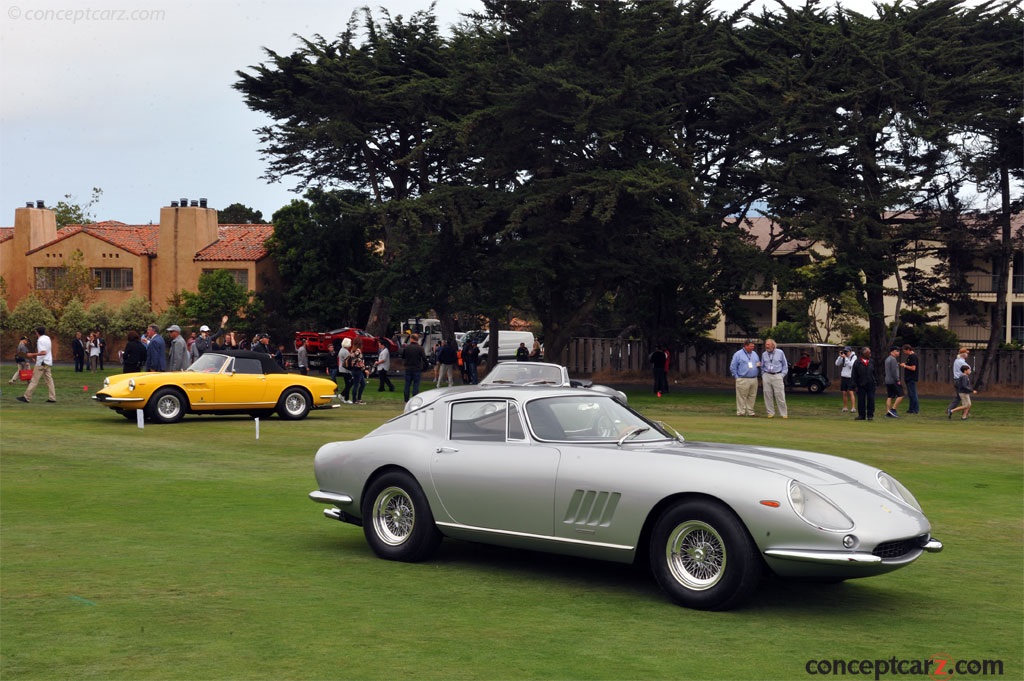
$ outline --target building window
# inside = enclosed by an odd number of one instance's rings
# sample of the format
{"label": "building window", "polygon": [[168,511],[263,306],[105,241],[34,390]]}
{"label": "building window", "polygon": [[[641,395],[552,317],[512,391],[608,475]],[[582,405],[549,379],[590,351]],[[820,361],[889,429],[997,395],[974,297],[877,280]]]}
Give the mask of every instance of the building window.
{"label": "building window", "polygon": [[[236,283],[247,291],[249,290],[248,279],[248,269],[232,269],[220,268],[230,273],[233,277]],[[201,274],[208,274],[216,271],[220,271],[220,269],[204,269]]]}
{"label": "building window", "polygon": [[38,290],[50,290],[58,288],[59,285],[66,273],[66,268],[58,267],[37,267],[35,270],[35,288]]}
{"label": "building window", "polygon": [[96,283],[95,288],[102,290],[133,290],[133,270],[130,268],[93,268],[92,273]]}

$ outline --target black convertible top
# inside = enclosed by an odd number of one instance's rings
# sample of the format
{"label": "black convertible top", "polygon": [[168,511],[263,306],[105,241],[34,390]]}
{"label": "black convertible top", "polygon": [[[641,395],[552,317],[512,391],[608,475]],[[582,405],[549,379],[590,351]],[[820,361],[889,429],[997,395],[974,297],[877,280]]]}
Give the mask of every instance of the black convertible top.
{"label": "black convertible top", "polygon": [[239,358],[254,359],[259,360],[264,374],[288,373],[278,365],[273,356],[267,353],[244,350],[225,349],[221,350],[214,349],[208,352],[215,354],[220,354],[230,357]]}

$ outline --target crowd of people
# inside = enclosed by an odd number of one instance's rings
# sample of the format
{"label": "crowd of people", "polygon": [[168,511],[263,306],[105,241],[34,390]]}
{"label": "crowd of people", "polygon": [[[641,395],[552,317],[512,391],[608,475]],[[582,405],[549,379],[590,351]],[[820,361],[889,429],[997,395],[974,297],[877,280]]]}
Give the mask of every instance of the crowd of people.
{"label": "crowd of people", "polygon": [[[225,329],[227,315],[216,332],[204,324],[186,340],[178,324],[166,327],[167,341],[156,324],[150,324],[143,335],[129,330],[120,358],[124,372],[183,371],[206,352],[228,348],[245,349],[268,354],[285,369],[284,344],[272,345],[268,334],[256,334],[250,342]],[[791,372],[806,372],[812,367],[809,353],[803,352],[800,360],[792,365],[773,339],[767,338],[760,353],[755,340],[749,339],[732,356],[728,370],[735,381],[736,416],[755,416],[759,380],[767,418],[790,418],[786,395],[786,376]],[[398,353],[405,369],[404,401],[419,393],[423,373],[433,366],[435,387],[454,386],[456,366],[465,385],[477,384],[480,350],[470,338],[460,347],[454,338],[436,344],[429,359],[416,334],[410,334]],[[377,357],[372,362],[364,356],[362,338],[344,339],[338,349],[336,365],[329,371],[333,380],[341,379],[340,394],[346,404],[364,404],[363,395],[370,377],[377,376],[379,392],[396,390],[390,379],[392,357],[387,345],[382,343]],[[877,387],[876,365],[869,347],[862,348],[859,354],[848,345],[841,350],[835,362],[840,374],[841,413],[855,414],[855,420],[870,421],[874,419]],[[900,405],[907,399],[906,415],[921,413],[918,395],[919,362],[912,345],[892,346],[882,366],[886,418],[898,419]],[[36,328],[36,349],[31,351],[27,336],[21,337],[14,357],[19,368],[8,382],[13,385],[31,366],[32,375],[21,402],[30,402],[40,381],[48,387],[48,402],[57,402],[52,375],[53,357],[52,341],[43,326]],[[958,412],[962,421],[969,418],[974,394],[968,348],[960,348],[951,370],[955,395],[945,411],[949,420]],[[75,372],[102,370],[105,344],[100,332],[77,333],[71,343]],[[654,380],[654,392],[660,397],[669,393],[668,374],[671,354],[666,346],[657,346],[649,358]],[[516,354],[517,361],[542,360],[539,341],[530,350],[522,342]],[[309,361],[304,341],[296,340],[297,371],[308,375]]]}
{"label": "crowd of people", "polygon": [[[804,351],[798,363],[790,365],[785,354],[772,338],[764,340],[764,351],[757,352],[757,341],[749,339],[732,356],[729,367],[730,376],[735,380],[736,416],[757,416],[756,405],[759,382],[762,390],[766,418],[790,418],[785,391],[787,374],[791,372],[808,372],[811,368],[810,354]],[[869,347],[862,348],[858,354],[851,346],[844,346],[835,362],[840,374],[841,413],[855,414],[855,420],[869,421],[874,420],[878,385],[875,361]],[[917,386],[920,375],[920,366],[914,348],[909,344],[891,347],[882,365],[882,380],[885,390],[885,418],[900,419],[900,405],[907,399],[906,414],[920,414],[920,407]],[[971,368],[968,364],[969,348],[960,348],[953,366],[952,376],[955,396],[945,412],[950,420],[954,413],[961,412],[961,420],[969,418],[972,394],[976,394],[971,382]],[[667,348],[658,347],[651,354],[649,360],[653,371],[654,391],[659,397],[668,392],[667,374],[669,355]]]}

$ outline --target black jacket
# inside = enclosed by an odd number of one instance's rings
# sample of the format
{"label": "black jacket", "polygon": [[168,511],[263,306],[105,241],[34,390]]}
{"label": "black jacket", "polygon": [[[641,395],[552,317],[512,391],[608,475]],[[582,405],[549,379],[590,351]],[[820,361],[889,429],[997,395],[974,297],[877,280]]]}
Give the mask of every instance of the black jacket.
{"label": "black jacket", "polygon": [[852,377],[858,389],[868,389],[876,387],[877,383],[874,364],[873,360],[866,360],[859,358],[853,365]]}

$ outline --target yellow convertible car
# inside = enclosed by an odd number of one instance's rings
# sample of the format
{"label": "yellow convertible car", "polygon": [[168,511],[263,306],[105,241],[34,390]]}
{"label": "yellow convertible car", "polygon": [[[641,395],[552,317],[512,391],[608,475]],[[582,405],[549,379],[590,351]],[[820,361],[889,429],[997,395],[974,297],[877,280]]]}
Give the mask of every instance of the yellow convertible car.
{"label": "yellow convertible car", "polygon": [[146,418],[159,423],[173,423],[181,420],[186,413],[205,414],[248,414],[254,417],[269,417],[276,411],[282,419],[296,420],[305,418],[311,409],[329,408],[334,406],[336,383],[328,379],[288,373],[279,367],[271,356],[258,352],[226,350],[205,353],[184,372],[127,373],[108,377],[104,382],[104,387],[92,398],[131,420],[137,419],[137,410],[143,410]]}

